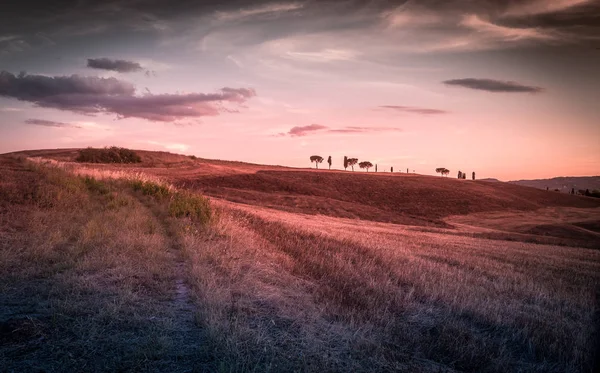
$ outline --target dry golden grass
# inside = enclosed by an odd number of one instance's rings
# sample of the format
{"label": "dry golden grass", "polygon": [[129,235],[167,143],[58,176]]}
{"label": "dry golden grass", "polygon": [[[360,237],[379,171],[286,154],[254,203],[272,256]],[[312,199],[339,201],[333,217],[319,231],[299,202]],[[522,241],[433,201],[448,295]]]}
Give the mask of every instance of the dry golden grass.
{"label": "dry golden grass", "polygon": [[80,176],[88,176],[95,179],[100,180],[108,179],[134,181],[147,182],[160,185],[165,187],[172,191],[176,190],[173,185],[158,177],[147,173],[130,169],[120,169],[116,168],[102,167],[104,165],[86,166],[75,162],[67,161],[59,161],[54,159],[38,157],[27,157],[26,160],[39,165],[62,169],[68,173]]}
{"label": "dry golden grass", "polygon": [[[285,213],[266,209],[249,208],[222,202],[225,236],[216,247],[212,241],[185,242],[192,264],[192,279],[202,295],[200,305],[209,316],[208,329],[221,336],[222,349],[231,355],[226,361],[233,370],[315,371],[323,368],[335,371],[432,371],[443,370],[504,372],[509,371],[571,372],[591,371],[594,351],[594,315],[596,311],[596,292],[600,284],[600,251],[498,241],[420,232],[390,224],[361,222],[336,218]],[[237,344],[244,340],[244,350]]]}
{"label": "dry golden grass", "polygon": [[112,182],[104,184],[104,189],[84,178],[70,175],[62,169],[2,158],[2,176],[0,186],[3,197],[0,207],[0,328],[2,332],[0,347],[0,366],[7,371],[188,371],[178,363],[183,360],[201,367],[203,355],[196,353],[204,337],[200,329],[193,329],[192,312],[182,312],[178,302],[177,273],[178,254],[169,235],[163,218],[153,212],[142,196],[131,192],[128,182]]}
{"label": "dry golden grass", "polygon": [[[553,203],[568,205],[538,213],[509,211],[510,203],[498,212],[445,218],[446,205],[436,212],[434,228],[423,228],[423,217],[412,219],[413,226],[337,217],[332,212],[301,214],[297,208],[277,209],[212,199],[209,221],[173,217],[169,207],[176,194],[193,197],[183,181],[195,172],[187,164],[170,173],[157,165],[134,177],[142,169],[106,167],[77,169],[64,164],[42,166],[0,156],[0,256],[0,305],[0,329],[6,332],[0,341],[0,364],[11,370],[47,370],[124,371],[305,372],[456,372],[592,372],[595,368],[597,303],[600,286],[600,250],[483,239],[473,235],[501,233],[510,238],[529,220],[533,225],[579,224],[592,235],[597,211],[576,207],[595,203],[585,199],[555,199]],[[259,204],[269,206],[276,200],[257,200],[271,188],[280,199],[286,197],[277,190],[284,184],[299,198],[314,198],[313,203],[326,200],[315,184],[300,185],[285,184],[296,178],[294,171],[284,183],[282,175],[270,176],[262,187],[252,175],[240,183]],[[179,184],[165,196],[133,190],[134,183],[165,180]],[[312,172],[329,189],[331,180],[346,180],[346,176],[326,176]],[[517,188],[504,190],[501,199],[513,202]],[[430,187],[444,194],[444,181],[435,179]],[[232,182],[213,175],[214,188]],[[405,186],[434,179],[424,177],[399,183]],[[454,196],[481,188],[476,183]],[[210,168],[228,167],[227,163],[214,164]],[[364,208],[382,209],[376,202]],[[539,196],[525,188],[528,198]],[[201,169],[203,160],[191,160]],[[542,195],[533,204],[546,201]]]}

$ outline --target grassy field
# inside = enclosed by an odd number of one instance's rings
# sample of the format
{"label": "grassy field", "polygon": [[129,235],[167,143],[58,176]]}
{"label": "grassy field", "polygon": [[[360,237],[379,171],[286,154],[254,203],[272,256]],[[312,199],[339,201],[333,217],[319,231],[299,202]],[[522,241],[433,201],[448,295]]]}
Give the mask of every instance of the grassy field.
{"label": "grassy field", "polygon": [[[0,366],[7,372],[37,371],[302,372],[508,372],[591,372],[598,367],[598,299],[600,295],[600,202],[590,198],[557,194],[519,186],[401,174],[392,175],[300,170],[200,159],[141,151],[142,164],[114,165],[81,165],[27,161],[24,156],[42,156],[70,162],[78,155],[73,149],[0,156]],[[209,203],[199,192],[212,196]]]}

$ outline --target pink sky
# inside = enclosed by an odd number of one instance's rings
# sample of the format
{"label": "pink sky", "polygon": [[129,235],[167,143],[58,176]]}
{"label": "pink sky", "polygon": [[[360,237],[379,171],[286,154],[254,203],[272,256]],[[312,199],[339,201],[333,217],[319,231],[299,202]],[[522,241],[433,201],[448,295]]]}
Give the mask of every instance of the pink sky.
{"label": "pink sky", "polygon": [[0,153],[26,149],[119,145],[139,149],[165,150],[202,157],[310,168],[309,155],[333,156],[334,168],[342,168],[343,155],[377,163],[379,170],[411,170],[433,175],[437,166],[505,180],[600,174],[600,69],[600,31],[589,16],[600,11],[598,2],[581,0],[511,2],[485,1],[449,1],[442,4],[432,1],[371,2],[368,6],[352,1],[331,2],[303,1],[293,2],[231,1],[217,6],[149,5],[139,9],[136,2],[117,1],[102,5],[74,5],[58,12],[52,8],[38,10],[35,17],[20,17],[23,8],[5,13],[0,32]]}

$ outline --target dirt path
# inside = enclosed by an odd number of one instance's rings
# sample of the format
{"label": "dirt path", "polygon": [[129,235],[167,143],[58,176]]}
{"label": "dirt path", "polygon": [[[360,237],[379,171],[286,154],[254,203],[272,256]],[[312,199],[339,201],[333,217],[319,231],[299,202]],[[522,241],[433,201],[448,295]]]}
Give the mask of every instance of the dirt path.
{"label": "dirt path", "polygon": [[102,193],[61,169],[39,168],[13,158],[0,157],[0,309],[0,372],[41,371],[49,372],[72,371],[101,372],[125,371],[148,372],[215,372],[215,359],[209,346],[206,330],[196,324],[196,307],[186,277],[188,269],[182,253],[182,241],[177,227],[167,215],[163,205],[134,193],[124,184],[99,181],[91,186],[98,187],[106,183],[111,191]]}
{"label": "dirt path", "polygon": [[188,270],[183,256],[181,238],[166,213],[155,202],[148,198],[143,198],[133,192],[134,197],[143,205],[156,220],[168,241],[168,250],[172,254],[174,265],[173,291],[169,299],[161,300],[159,305],[170,310],[171,318],[171,328],[169,337],[172,341],[171,347],[173,351],[170,355],[180,363],[178,372],[211,371],[211,358],[205,348],[206,342],[205,331],[196,324],[196,308],[192,300],[190,287],[185,278],[185,274]]}

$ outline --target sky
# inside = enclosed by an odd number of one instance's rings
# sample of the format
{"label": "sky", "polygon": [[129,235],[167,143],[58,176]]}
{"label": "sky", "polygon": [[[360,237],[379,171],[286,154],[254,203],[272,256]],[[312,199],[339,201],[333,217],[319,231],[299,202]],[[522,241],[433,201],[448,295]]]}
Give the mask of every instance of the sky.
{"label": "sky", "polygon": [[0,153],[29,149],[116,146],[190,154],[200,157],[311,168],[310,155],[332,156],[333,168],[341,169],[344,155],[370,161],[381,170],[435,174],[435,168],[447,167],[453,176],[459,171],[505,180],[600,175],[600,0],[442,0],[404,1],[362,0],[244,1],[72,0],[33,2],[25,0],[4,5],[0,17]]}

